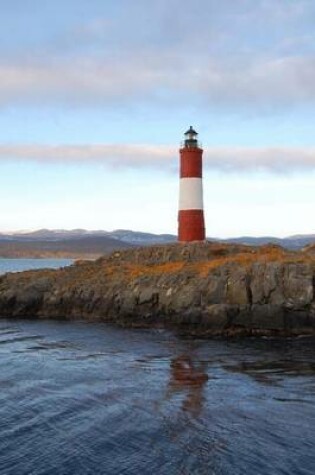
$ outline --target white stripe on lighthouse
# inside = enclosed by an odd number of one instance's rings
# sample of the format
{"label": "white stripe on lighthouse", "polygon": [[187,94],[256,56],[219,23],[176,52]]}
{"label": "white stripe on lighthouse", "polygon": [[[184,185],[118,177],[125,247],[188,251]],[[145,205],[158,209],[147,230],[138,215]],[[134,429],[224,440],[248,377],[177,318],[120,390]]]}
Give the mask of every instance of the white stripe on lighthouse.
{"label": "white stripe on lighthouse", "polygon": [[179,207],[179,210],[203,210],[203,197],[202,178],[181,178],[180,181]]}

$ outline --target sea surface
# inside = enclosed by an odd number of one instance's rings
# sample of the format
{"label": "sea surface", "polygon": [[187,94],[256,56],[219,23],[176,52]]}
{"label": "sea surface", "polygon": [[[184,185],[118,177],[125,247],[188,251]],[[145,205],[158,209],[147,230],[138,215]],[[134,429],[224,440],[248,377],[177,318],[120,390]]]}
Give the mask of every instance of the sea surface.
{"label": "sea surface", "polygon": [[122,329],[102,323],[0,319],[0,475],[114,475],[118,474],[135,475],[229,474],[234,475],[313,475],[315,471],[315,342],[314,338],[278,339],[252,339],[232,341],[184,339],[165,330],[138,330]]}
{"label": "sea surface", "polygon": [[236,342],[183,340],[165,331],[120,329],[101,323],[0,320],[1,391],[0,396],[0,473],[8,475],[79,474],[243,474],[315,474],[315,360],[313,339],[277,340],[245,340]]}
{"label": "sea surface", "polygon": [[0,258],[0,275],[1,275],[7,272],[18,272],[26,270],[34,269],[47,268],[58,268],[63,267],[69,265],[73,263],[73,259],[39,259],[41,258],[35,259],[8,259]]}

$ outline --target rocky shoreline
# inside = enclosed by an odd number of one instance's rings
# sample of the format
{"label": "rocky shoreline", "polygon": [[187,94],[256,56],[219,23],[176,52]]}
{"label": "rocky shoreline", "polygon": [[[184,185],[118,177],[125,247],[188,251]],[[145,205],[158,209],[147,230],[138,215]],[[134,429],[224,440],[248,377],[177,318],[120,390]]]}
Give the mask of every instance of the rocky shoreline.
{"label": "rocky shoreline", "polygon": [[79,261],[69,267],[57,270],[41,270],[7,274],[0,277],[0,317],[81,319],[113,322],[127,326],[171,326],[186,334],[202,336],[263,335],[290,335],[315,334],[315,258],[312,246],[300,252],[289,252],[278,246],[254,247],[207,242],[205,243],[173,244],[116,251],[95,261]]}

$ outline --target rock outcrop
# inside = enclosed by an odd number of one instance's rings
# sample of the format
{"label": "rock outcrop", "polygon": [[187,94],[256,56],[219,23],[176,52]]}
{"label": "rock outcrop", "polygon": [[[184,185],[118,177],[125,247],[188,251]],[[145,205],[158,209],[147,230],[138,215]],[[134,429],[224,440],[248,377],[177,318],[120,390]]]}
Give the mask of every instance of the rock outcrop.
{"label": "rock outcrop", "polygon": [[311,244],[307,246],[306,246],[302,249],[302,253],[303,252],[306,254],[308,254],[312,256],[315,256],[315,244]]}
{"label": "rock outcrop", "polygon": [[139,325],[173,325],[191,334],[204,335],[225,335],[242,334],[246,335],[315,333],[315,256],[305,252],[288,252],[278,246],[253,247],[234,245],[226,245],[209,242],[205,243],[177,244],[139,248],[114,252],[93,262],[79,261],[72,266],[58,270],[40,270],[5,275],[0,278],[0,316],[5,317],[33,317],[104,320],[132,326]]}

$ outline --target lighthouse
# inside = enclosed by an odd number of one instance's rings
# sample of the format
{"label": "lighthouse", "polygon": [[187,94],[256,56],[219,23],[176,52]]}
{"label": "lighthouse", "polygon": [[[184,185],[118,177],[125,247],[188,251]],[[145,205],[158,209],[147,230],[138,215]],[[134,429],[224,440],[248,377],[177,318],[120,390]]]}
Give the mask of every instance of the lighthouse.
{"label": "lighthouse", "polygon": [[205,230],[203,204],[202,166],[202,157],[203,151],[197,139],[198,134],[191,125],[185,134],[185,139],[183,145],[180,149],[180,183],[179,202],[178,225],[178,241],[182,242],[199,241],[205,240]]}

